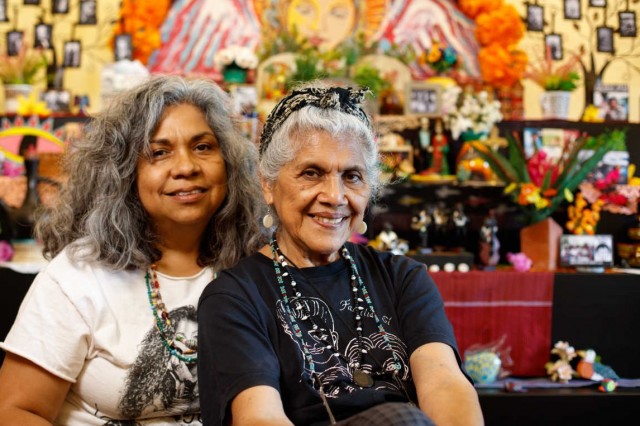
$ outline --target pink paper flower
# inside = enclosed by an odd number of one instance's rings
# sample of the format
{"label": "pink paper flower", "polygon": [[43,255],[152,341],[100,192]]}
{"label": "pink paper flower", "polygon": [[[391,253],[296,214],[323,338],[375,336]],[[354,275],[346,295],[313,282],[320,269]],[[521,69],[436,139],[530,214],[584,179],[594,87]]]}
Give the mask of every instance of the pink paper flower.
{"label": "pink paper flower", "polygon": [[507,253],[507,259],[513,266],[516,271],[523,272],[530,270],[532,265],[532,261],[523,253]]}
{"label": "pink paper flower", "polygon": [[6,241],[0,241],[0,261],[4,262],[5,261],[9,261],[13,258],[14,252],[13,247]]}

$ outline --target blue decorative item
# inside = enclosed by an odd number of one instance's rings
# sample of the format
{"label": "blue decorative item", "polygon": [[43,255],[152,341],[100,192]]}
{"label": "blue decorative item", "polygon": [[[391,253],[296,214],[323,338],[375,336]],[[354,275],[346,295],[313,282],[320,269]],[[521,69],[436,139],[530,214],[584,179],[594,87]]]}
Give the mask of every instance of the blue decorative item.
{"label": "blue decorative item", "polygon": [[492,351],[488,350],[476,352],[465,357],[464,366],[466,371],[476,384],[488,384],[495,381],[500,371],[502,363],[499,355]]}

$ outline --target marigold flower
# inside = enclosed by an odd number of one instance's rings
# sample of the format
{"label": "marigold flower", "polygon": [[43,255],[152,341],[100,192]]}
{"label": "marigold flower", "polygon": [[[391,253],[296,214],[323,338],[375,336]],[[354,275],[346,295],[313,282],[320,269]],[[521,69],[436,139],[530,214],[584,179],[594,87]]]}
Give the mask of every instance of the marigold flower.
{"label": "marigold flower", "polygon": [[517,44],[521,40],[524,35],[525,29],[522,20],[514,6],[509,4],[503,4],[501,7],[488,11],[477,16],[475,34],[479,43],[484,46],[496,43],[501,45],[507,47]]}

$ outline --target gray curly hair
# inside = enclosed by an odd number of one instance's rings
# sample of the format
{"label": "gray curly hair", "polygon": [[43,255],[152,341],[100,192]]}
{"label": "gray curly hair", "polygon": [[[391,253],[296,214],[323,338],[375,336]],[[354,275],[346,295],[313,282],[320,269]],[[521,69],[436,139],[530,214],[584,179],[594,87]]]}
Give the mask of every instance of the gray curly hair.
{"label": "gray curly hair", "polygon": [[203,79],[190,79],[173,76],[157,76],[116,97],[107,108],[88,122],[86,134],[82,139],[71,143],[63,160],[63,170],[68,179],[62,189],[57,203],[40,211],[34,234],[44,243],[44,255],[50,259],[69,245],[70,256],[76,259],[98,261],[114,269],[145,268],[160,258],[161,254],[157,247],[158,239],[151,222],[138,197],[136,186],[136,174],[138,158],[149,153],[149,143],[167,107],[179,104],[190,104],[202,110],[209,125],[216,135],[225,162],[228,186],[225,200],[206,228],[200,247],[199,264],[211,266],[218,270],[232,266],[243,256],[253,253],[264,242],[258,223],[259,208],[253,203],[261,197],[255,169],[258,154],[255,145],[241,135],[231,117],[231,103],[229,97],[213,82]]}

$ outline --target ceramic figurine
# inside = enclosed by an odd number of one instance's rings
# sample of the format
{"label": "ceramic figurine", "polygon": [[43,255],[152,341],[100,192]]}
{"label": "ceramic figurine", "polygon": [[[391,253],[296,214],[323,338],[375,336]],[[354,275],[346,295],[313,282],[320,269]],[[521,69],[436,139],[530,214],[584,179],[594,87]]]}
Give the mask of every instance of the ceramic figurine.
{"label": "ceramic figurine", "polygon": [[418,250],[421,253],[429,253],[432,251],[428,247],[428,228],[432,221],[431,215],[429,213],[426,209],[422,209],[419,213],[418,216],[414,216],[412,219],[411,228],[418,231],[420,239]]}
{"label": "ceramic figurine", "polygon": [[469,219],[467,215],[465,214],[463,204],[460,202],[456,203],[451,219],[452,219],[454,230],[453,246],[456,250],[463,251],[466,246],[467,234],[467,226]]}
{"label": "ceramic figurine", "polygon": [[432,215],[433,216],[434,230],[434,238],[433,245],[436,251],[444,251],[447,246],[448,235],[449,217],[446,207],[444,203],[440,202],[435,208]]}
{"label": "ceramic figurine", "polygon": [[431,152],[431,158],[430,167],[422,173],[424,174],[428,174],[449,175],[449,168],[447,159],[447,155],[449,151],[449,146],[447,137],[443,134],[443,127],[442,120],[436,120],[434,129],[435,133],[431,139],[431,144],[428,150]]}
{"label": "ceramic figurine", "polygon": [[499,261],[499,252],[500,244],[497,235],[498,227],[494,211],[490,210],[488,215],[485,218],[480,231],[480,239],[479,258],[484,270],[496,269],[495,268]]}

